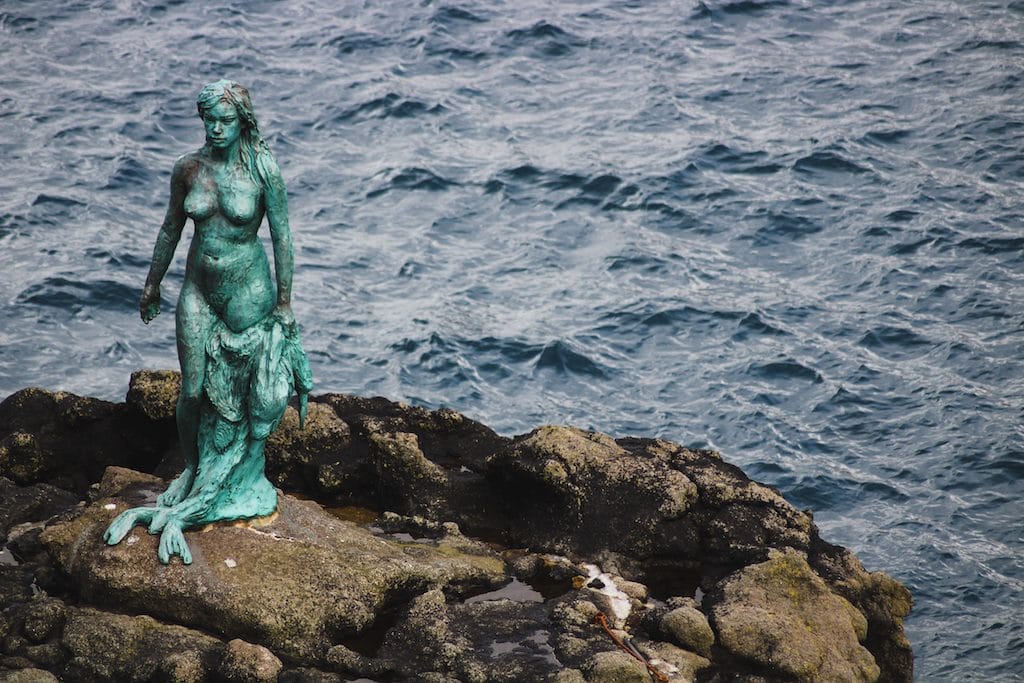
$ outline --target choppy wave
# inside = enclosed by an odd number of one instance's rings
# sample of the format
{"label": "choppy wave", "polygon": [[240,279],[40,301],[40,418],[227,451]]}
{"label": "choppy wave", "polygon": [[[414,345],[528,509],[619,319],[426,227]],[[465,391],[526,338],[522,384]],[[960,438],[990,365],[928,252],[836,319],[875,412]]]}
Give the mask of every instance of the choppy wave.
{"label": "choppy wave", "polygon": [[450,405],[509,434],[553,421],[716,447],[802,507],[812,507],[825,535],[910,585],[916,599],[909,627],[921,680],[1022,680],[1018,606],[1024,598],[1024,549],[1019,532],[1023,387],[1024,109],[1019,102],[1024,14],[1021,3],[807,2],[796,0],[706,0],[683,3],[590,2],[490,4],[477,2],[273,3],[261,1],[156,4],[15,2],[0,7],[0,159],[0,396],[33,384],[118,400],[134,368],[175,366],[172,305],[184,267],[183,246],[167,274],[163,315],[147,328],[137,319],[136,302],[165,204],[172,161],[203,141],[192,98],[203,83],[228,75],[251,87],[261,125],[288,178],[296,251],[295,304],[319,389],[383,395],[429,406]]}

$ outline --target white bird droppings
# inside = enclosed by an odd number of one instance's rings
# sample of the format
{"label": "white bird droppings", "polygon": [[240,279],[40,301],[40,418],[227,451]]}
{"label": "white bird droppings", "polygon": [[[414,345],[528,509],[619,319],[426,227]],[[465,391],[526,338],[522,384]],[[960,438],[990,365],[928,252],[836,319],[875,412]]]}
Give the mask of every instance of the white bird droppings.
{"label": "white bird droppings", "polygon": [[616,618],[623,621],[629,616],[631,609],[629,597],[617,587],[610,575],[601,571],[596,565],[588,564],[582,565],[588,572],[587,582],[588,586],[595,579],[599,579],[603,586],[602,588],[592,588],[590,589],[608,596]]}

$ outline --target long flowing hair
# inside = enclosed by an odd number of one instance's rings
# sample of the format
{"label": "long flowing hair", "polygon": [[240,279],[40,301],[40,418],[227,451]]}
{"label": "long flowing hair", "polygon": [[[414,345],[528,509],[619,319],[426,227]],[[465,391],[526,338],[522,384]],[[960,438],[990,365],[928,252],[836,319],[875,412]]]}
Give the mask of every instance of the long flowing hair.
{"label": "long flowing hair", "polygon": [[252,179],[257,185],[265,188],[269,185],[268,163],[276,164],[272,152],[260,133],[257,120],[255,116],[250,95],[245,87],[233,81],[222,79],[204,86],[197,97],[196,103],[200,117],[204,117],[206,113],[220,102],[225,101],[233,105],[242,124],[239,145],[242,159]]}

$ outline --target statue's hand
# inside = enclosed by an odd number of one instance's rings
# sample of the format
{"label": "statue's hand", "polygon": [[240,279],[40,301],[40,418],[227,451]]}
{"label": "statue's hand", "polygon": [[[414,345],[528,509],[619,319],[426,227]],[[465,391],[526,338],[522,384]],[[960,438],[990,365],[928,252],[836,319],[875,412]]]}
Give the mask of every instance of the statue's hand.
{"label": "statue's hand", "polygon": [[278,303],[275,307],[272,313],[282,324],[286,329],[291,330],[295,329],[296,323],[290,304],[284,304]]}
{"label": "statue's hand", "polygon": [[159,285],[147,285],[144,289],[140,301],[139,308],[141,317],[144,323],[148,324],[151,321],[160,313],[160,300],[161,298]]}

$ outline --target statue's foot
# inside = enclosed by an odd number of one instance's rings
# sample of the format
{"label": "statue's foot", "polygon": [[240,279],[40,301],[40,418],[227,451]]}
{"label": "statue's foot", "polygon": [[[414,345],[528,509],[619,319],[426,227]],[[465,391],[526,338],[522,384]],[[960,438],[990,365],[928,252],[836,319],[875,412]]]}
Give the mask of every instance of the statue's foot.
{"label": "statue's foot", "polygon": [[108,527],[104,534],[104,539],[107,544],[111,545],[115,545],[121,541],[137,524],[150,522],[156,509],[152,508],[140,507],[127,510],[116,517]]}
{"label": "statue's foot", "polygon": [[185,540],[180,522],[176,519],[171,518],[166,521],[158,546],[158,557],[162,564],[169,564],[171,557],[177,555],[181,557],[183,563],[187,565],[192,563],[192,556]]}
{"label": "statue's foot", "polygon": [[168,487],[166,491],[158,496],[157,501],[157,505],[161,507],[170,507],[180,502],[186,498],[191,489],[194,479],[195,472],[193,467],[186,467],[179,476],[174,479]]}

